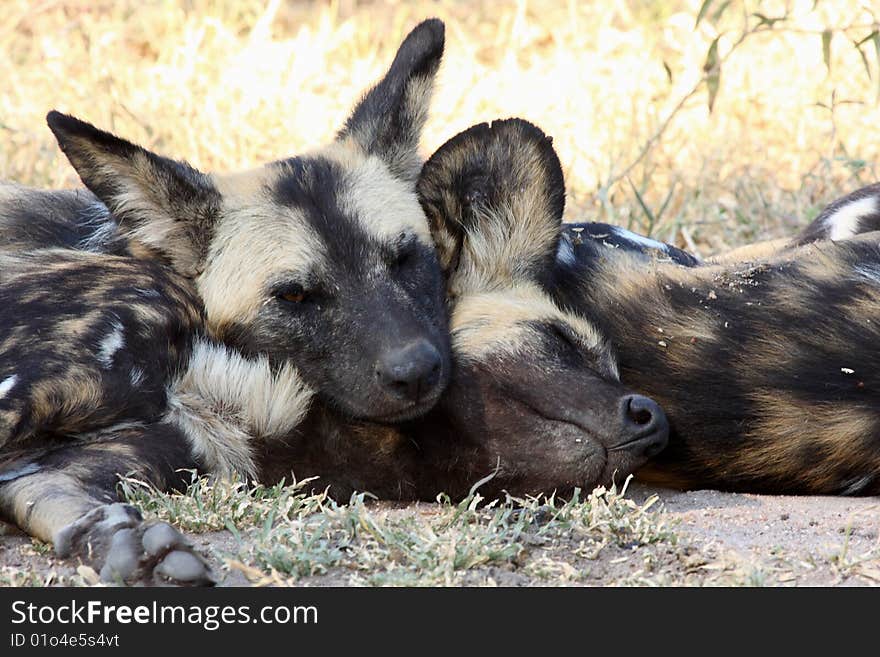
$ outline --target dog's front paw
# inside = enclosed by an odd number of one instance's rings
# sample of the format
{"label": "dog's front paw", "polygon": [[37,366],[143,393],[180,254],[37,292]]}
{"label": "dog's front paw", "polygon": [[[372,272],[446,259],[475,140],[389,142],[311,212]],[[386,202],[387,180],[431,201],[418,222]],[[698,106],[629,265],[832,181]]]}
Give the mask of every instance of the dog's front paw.
{"label": "dog's front paw", "polygon": [[59,531],[54,541],[56,553],[63,558],[78,557],[91,565],[99,565],[102,580],[109,583],[124,584],[202,586],[214,584],[210,566],[179,530],[164,522],[146,522],[135,508],[126,504],[116,503],[99,506]]}

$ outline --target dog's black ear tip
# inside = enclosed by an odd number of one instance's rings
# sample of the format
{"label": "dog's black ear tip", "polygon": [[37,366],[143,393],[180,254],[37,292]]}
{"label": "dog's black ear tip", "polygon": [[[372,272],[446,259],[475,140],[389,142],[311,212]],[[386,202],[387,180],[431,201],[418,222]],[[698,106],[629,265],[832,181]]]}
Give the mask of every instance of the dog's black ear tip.
{"label": "dog's black ear tip", "polygon": [[445,23],[440,19],[435,17],[424,20],[411,30],[410,35],[421,37],[426,43],[443,46],[445,39]]}
{"label": "dog's black ear tip", "polygon": [[417,61],[438,60],[443,54],[445,43],[445,24],[439,18],[430,18],[423,21],[413,28],[405,38],[399,49],[399,53],[411,53],[412,58]]}
{"label": "dog's black ear tip", "polygon": [[70,121],[71,117],[54,109],[47,113],[46,118],[47,125],[54,131],[64,128]]}
{"label": "dog's black ear tip", "polygon": [[93,131],[96,129],[89,124],[71,115],[65,114],[53,109],[46,116],[46,121],[51,131],[58,137],[69,135]]}

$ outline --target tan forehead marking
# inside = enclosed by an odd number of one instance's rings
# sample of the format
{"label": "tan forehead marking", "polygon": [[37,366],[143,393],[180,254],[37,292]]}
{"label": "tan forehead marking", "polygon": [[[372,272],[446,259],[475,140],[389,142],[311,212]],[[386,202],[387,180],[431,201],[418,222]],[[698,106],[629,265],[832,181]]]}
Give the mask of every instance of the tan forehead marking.
{"label": "tan forehead marking", "polygon": [[315,153],[339,164],[347,173],[348,186],[344,189],[339,200],[340,208],[347,214],[358,218],[367,232],[384,240],[393,241],[402,233],[412,234],[425,244],[432,244],[428,223],[419,203],[413,186],[393,176],[380,158],[366,154],[349,139],[338,142]]}
{"label": "tan forehead marking", "polygon": [[563,312],[536,286],[529,284],[521,284],[506,290],[466,295],[459,300],[452,313],[451,324],[453,347],[458,355],[479,357],[491,353],[517,353],[528,347],[527,340],[531,332],[525,325],[526,321],[562,321],[578,335],[586,349],[604,350],[604,340],[595,326],[583,318],[573,314]]}

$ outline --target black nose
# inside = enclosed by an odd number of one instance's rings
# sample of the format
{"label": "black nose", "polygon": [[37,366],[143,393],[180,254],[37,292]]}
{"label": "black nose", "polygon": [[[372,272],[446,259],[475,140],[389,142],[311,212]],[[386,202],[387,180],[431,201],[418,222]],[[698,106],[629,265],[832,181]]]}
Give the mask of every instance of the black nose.
{"label": "black nose", "polygon": [[387,351],[379,359],[376,366],[376,375],[381,385],[394,397],[408,401],[417,402],[431,392],[440,380],[442,358],[438,349],[426,340],[420,339],[403,347]]}
{"label": "black nose", "polygon": [[621,441],[618,447],[625,447],[632,450],[638,450],[647,458],[653,457],[665,448],[668,442],[669,424],[664,412],[656,402],[649,398],[639,395],[630,395],[623,398],[620,407],[622,418],[621,426],[622,430]]}

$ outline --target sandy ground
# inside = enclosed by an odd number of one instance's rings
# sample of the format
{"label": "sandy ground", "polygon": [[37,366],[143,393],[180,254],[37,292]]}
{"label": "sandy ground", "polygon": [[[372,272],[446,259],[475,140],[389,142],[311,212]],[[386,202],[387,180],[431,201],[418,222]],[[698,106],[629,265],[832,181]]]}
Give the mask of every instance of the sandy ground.
{"label": "sandy ground", "polygon": [[629,493],[637,500],[653,492],[659,493],[666,512],[678,522],[678,533],[691,541],[703,554],[716,554],[720,561],[736,564],[746,576],[745,584],[848,585],[880,585],[880,498],[850,498],[807,496],[777,496],[723,493],[709,490],[682,492],[634,487]]}
{"label": "sandy ground", "polygon": [[[595,559],[574,558],[574,546],[562,544],[529,552],[515,563],[475,569],[467,574],[464,584],[515,586],[569,584],[604,585],[613,584],[791,586],[880,586],[880,498],[797,497],[723,493],[711,490],[682,492],[633,486],[628,493],[633,500],[642,501],[652,494],[660,494],[658,510],[673,527],[678,538],[674,545],[664,544],[631,550],[618,546],[608,547]],[[40,582],[62,583],[77,575],[76,564],[56,560],[50,552],[11,529],[0,535],[0,565],[35,574]],[[223,586],[248,584],[242,569],[223,567],[221,557],[235,552],[235,542],[229,532],[215,532],[193,536],[195,543],[211,556]],[[299,580],[295,584],[308,586],[345,585],[352,581],[349,571],[332,572]],[[432,504],[416,504],[407,506],[379,505],[381,512],[392,514],[432,514]],[[534,577],[535,568],[520,567],[538,561],[550,563],[559,577]]]}

